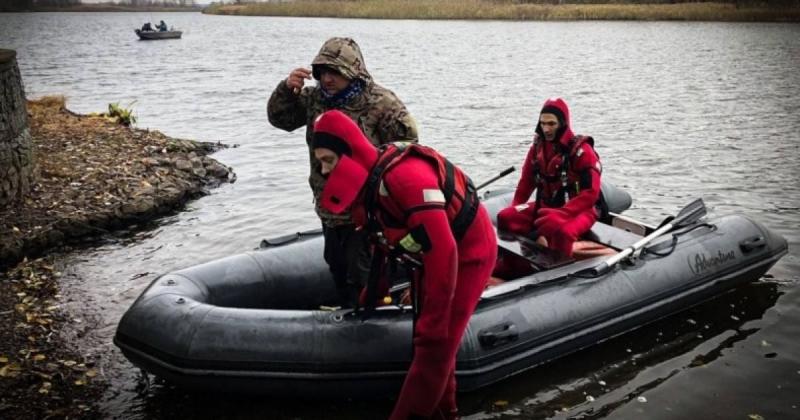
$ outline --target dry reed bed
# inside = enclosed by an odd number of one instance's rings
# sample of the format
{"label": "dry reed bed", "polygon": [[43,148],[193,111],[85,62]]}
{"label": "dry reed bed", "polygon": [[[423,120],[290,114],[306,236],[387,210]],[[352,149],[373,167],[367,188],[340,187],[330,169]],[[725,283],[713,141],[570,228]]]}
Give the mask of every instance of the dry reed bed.
{"label": "dry reed bed", "polygon": [[419,19],[510,20],[663,20],[688,21],[743,21],[800,22],[800,6],[763,7],[716,3],[648,4],[518,4],[507,1],[475,0],[368,0],[354,1],[332,0],[298,0],[284,3],[258,3],[238,5],[227,5],[215,4],[205,9],[203,13],[229,15],[328,17],[382,19]]}

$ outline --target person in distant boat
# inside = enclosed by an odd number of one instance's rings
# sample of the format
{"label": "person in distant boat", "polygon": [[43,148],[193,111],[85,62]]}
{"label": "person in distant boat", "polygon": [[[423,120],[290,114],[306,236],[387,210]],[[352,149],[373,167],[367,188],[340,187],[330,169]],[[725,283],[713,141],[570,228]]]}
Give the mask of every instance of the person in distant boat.
{"label": "person in distant boat", "polygon": [[415,144],[394,143],[376,149],[355,122],[343,112],[332,110],[321,114],[314,124],[311,146],[321,174],[328,178],[318,200],[319,206],[336,215],[351,208],[355,225],[378,240],[376,255],[385,247],[411,255],[422,263],[422,276],[414,280],[416,321],[413,333],[413,359],[390,418],[394,420],[424,418],[457,419],[455,364],[457,352],[469,320],[488,281],[497,256],[497,243],[491,219],[469,178],[432,148]]}
{"label": "person in distant boat", "polygon": [[150,22],[146,22],[146,23],[142,25],[141,31],[153,31],[153,29]]}
{"label": "person in distant boat", "polygon": [[[574,134],[571,127],[569,110],[565,101],[560,98],[552,98],[545,101],[539,116],[532,145],[527,154],[511,205],[499,212],[497,217],[499,230],[534,238],[544,237],[549,247],[566,256],[571,256],[574,242],[591,228],[599,216],[596,206],[600,200],[602,166],[594,148],[594,141],[591,137]],[[535,200],[529,201],[534,190]]]}
{"label": "person in distant boat", "polygon": [[[311,63],[311,69],[297,68],[291,71],[286,79],[280,81],[268,100],[267,107],[268,120],[275,127],[289,132],[306,125],[306,142],[310,147],[313,134],[313,121],[326,110],[338,109],[355,121],[373,145],[397,141],[417,142],[417,126],[402,101],[391,91],[375,83],[367,69],[359,46],[353,39],[336,37],[327,40]],[[351,216],[348,212],[334,214],[321,207],[319,198],[325,184],[325,177],[321,172],[321,166],[309,149],[310,169],[309,182],[316,205],[315,209],[322,223],[325,241],[324,256],[335,281],[342,306],[353,306],[369,272],[369,256],[366,250],[365,234],[355,230]],[[313,77],[319,82],[314,86],[304,86],[304,81]]]}
{"label": "person in distant boat", "polygon": [[166,31],[168,30],[167,26],[163,20],[162,20],[156,25],[156,29],[159,31]]}

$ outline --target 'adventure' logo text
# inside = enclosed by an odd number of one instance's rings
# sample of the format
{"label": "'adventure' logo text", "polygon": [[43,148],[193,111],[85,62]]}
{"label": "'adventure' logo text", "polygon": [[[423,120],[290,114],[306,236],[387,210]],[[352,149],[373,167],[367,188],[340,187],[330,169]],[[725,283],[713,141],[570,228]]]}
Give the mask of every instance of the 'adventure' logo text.
{"label": "'adventure' logo text", "polygon": [[709,270],[715,269],[727,262],[735,259],[735,255],[734,250],[732,250],[725,252],[718,250],[717,255],[708,257],[704,254],[699,253],[694,255],[694,258],[689,257],[689,264],[691,269],[695,274],[699,274]]}

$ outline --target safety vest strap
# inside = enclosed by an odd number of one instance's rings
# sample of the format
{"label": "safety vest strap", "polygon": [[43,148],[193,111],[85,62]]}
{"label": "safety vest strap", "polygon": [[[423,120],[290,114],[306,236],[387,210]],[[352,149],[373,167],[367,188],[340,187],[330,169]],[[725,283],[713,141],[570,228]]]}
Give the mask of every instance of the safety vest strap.
{"label": "safety vest strap", "polygon": [[378,198],[380,185],[384,174],[386,170],[396,159],[400,155],[404,153],[404,148],[398,147],[384,147],[379,148],[379,157],[372,169],[366,184],[365,197],[365,207],[367,220],[367,224],[366,228],[374,232],[381,230],[381,226],[377,219]]}
{"label": "safety vest strap", "polygon": [[[378,160],[372,170],[367,185],[365,203],[369,228],[375,230],[380,230],[380,225],[377,219],[377,213],[379,206],[379,189],[384,176],[394,165],[411,152],[436,162],[439,175],[439,182],[445,201],[445,207],[450,219],[450,226],[456,240],[460,240],[473,221],[478,209],[479,202],[476,190],[470,178],[448,160],[433,150],[420,145],[388,144],[380,147]],[[384,211],[386,219],[394,224],[403,223],[388,211]],[[451,215],[454,197],[462,203],[456,215]],[[464,176],[463,195],[459,190],[456,184],[458,175]],[[409,214],[402,215],[407,218]]]}
{"label": "safety vest strap", "polygon": [[[542,173],[539,163],[539,156],[542,140],[537,136],[534,140],[534,159],[533,166],[534,176],[537,192],[537,201],[541,200],[551,207],[562,207],[569,199],[569,190],[570,186],[567,179],[571,164],[571,160],[577,156],[578,152],[583,144],[588,143],[594,151],[594,140],[591,136],[579,135],[574,135],[561,150],[562,160],[561,170],[559,174],[550,176]],[[547,197],[542,194],[544,183],[549,183],[561,182],[560,188],[554,193],[552,197]],[[579,192],[579,187],[576,187],[576,193]],[[597,202],[602,207],[604,203]],[[602,195],[600,200],[603,200]]]}
{"label": "safety vest strap", "polygon": [[467,186],[466,197],[464,197],[460,210],[451,222],[450,225],[456,241],[460,241],[476,217],[480,203],[478,197],[477,191],[472,182],[471,179],[467,178]]}

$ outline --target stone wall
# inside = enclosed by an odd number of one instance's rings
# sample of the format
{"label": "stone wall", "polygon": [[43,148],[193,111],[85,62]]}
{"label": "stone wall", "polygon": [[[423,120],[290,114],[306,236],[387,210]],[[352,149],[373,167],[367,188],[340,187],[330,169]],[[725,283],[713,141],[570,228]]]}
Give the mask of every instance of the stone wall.
{"label": "stone wall", "polygon": [[19,69],[16,60],[16,51],[0,49],[0,206],[5,206],[18,200],[26,195],[30,190],[33,178],[34,165],[32,143],[27,118],[26,101]]}

